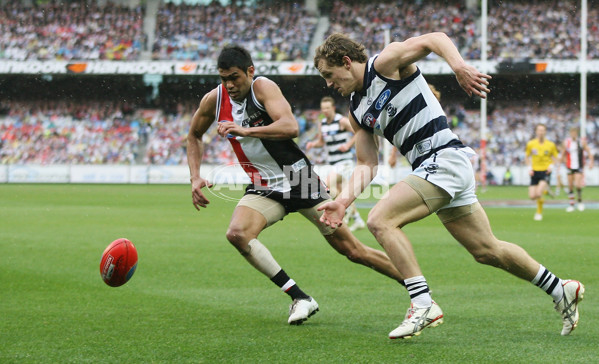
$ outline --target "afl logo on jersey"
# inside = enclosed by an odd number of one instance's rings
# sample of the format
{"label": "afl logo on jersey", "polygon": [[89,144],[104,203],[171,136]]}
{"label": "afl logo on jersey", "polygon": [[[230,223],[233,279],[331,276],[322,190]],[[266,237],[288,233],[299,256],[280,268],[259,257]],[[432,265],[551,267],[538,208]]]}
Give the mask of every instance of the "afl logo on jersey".
{"label": "afl logo on jersey", "polygon": [[381,110],[389,98],[391,94],[391,90],[387,89],[379,96],[375,105],[375,109],[377,110]]}
{"label": "afl logo on jersey", "polygon": [[373,128],[376,122],[376,119],[372,114],[368,113],[364,116],[363,120],[363,124],[364,124],[372,128]]}

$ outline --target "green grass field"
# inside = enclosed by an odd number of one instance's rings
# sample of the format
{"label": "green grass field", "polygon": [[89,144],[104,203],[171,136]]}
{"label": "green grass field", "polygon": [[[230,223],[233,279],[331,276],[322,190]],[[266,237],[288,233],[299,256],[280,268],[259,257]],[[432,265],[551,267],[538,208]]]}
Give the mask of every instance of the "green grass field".
{"label": "green grass field", "polygon": [[[533,222],[534,208],[487,207],[496,237],[522,245],[531,255],[562,278],[580,279],[587,287],[579,328],[568,337],[560,337],[561,321],[549,297],[539,289],[500,270],[478,264],[451,237],[434,216],[407,227],[422,268],[445,315],[445,323],[410,340],[389,340],[386,334],[400,323],[410,302],[406,291],[398,284],[362,266],[352,264],[329,247],[313,226],[295,213],[265,231],[260,238],[294,280],[320,303],[320,312],[300,327],[286,325],[289,298],[247,263],[225,239],[225,233],[235,202],[213,198],[208,209],[198,212],[192,207],[188,185],[33,185],[0,185],[0,363],[407,363],[590,363],[599,361],[599,307],[595,298],[599,288],[597,265],[599,254],[597,232],[599,208],[567,214],[563,208],[546,208],[544,221]],[[139,251],[139,267],[130,282],[120,288],[107,287],[99,276],[99,259],[105,247],[119,236],[131,239]],[[526,187],[495,187],[481,195],[481,201],[527,199]],[[366,229],[355,234],[369,246],[379,247]],[[599,201],[599,188],[586,188],[585,197]]]}

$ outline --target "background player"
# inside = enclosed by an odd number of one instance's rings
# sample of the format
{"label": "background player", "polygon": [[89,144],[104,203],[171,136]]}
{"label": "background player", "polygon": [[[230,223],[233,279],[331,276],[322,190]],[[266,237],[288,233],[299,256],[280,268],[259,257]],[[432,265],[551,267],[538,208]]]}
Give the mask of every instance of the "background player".
{"label": "background player", "polygon": [[555,143],[546,139],[546,133],[547,129],[544,124],[538,124],[535,128],[535,137],[526,144],[526,165],[529,166],[529,174],[531,178],[529,189],[529,198],[537,202],[537,209],[533,219],[540,222],[543,218],[543,213],[544,195],[548,188],[548,183],[554,164],[557,165],[558,159],[558,152]]}
{"label": "background player", "polygon": [[[324,115],[324,118],[318,122],[318,131],[317,140],[306,143],[306,149],[325,147],[327,154],[326,161],[331,168],[326,178],[326,183],[330,190],[330,194],[334,198],[341,189],[343,184],[351,175],[355,167],[353,146],[355,139],[353,130],[347,117],[345,117],[336,112],[335,101],[332,97],[326,96],[321,99],[320,105],[321,111]],[[365,228],[366,225],[353,202],[349,208],[346,224],[353,218],[353,223],[350,227],[350,231]]]}
{"label": "background player", "polygon": [[[584,168],[585,152],[589,159],[588,167],[592,170],[594,162],[594,157],[586,141],[579,138],[579,130],[576,126],[569,130],[569,137],[564,140],[562,148],[561,162],[565,164],[567,171],[568,191],[569,205],[566,210],[568,213],[574,211],[575,197],[577,201],[577,208],[580,212],[584,210],[584,205],[582,201],[582,189],[584,186]],[[576,189],[576,198],[573,190]]]}

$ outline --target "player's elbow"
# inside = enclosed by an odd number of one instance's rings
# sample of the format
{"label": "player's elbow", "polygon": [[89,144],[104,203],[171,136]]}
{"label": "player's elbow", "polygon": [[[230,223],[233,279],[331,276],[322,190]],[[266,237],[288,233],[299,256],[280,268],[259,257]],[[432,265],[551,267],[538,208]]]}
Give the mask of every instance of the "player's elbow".
{"label": "player's elbow", "polygon": [[286,128],[286,134],[285,136],[289,138],[295,138],[299,136],[299,127],[298,123],[294,120],[291,122],[289,122]]}

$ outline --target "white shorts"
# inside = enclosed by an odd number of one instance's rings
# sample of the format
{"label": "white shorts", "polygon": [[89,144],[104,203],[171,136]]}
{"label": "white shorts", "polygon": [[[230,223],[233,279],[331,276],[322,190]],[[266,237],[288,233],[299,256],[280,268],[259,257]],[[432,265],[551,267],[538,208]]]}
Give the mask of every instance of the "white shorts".
{"label": "white shorts", "polygon": [[473,168],[470,157],[474,152],[470,147],[464,148],[446,148],[434,154],[423,162],[420,166],[415,169],[411,174],[420,177],[445,190],[451,197],[450,203],[440,208],[442,209],[461,206],[470,205],[478,201],[475,191],[476,185]]}

